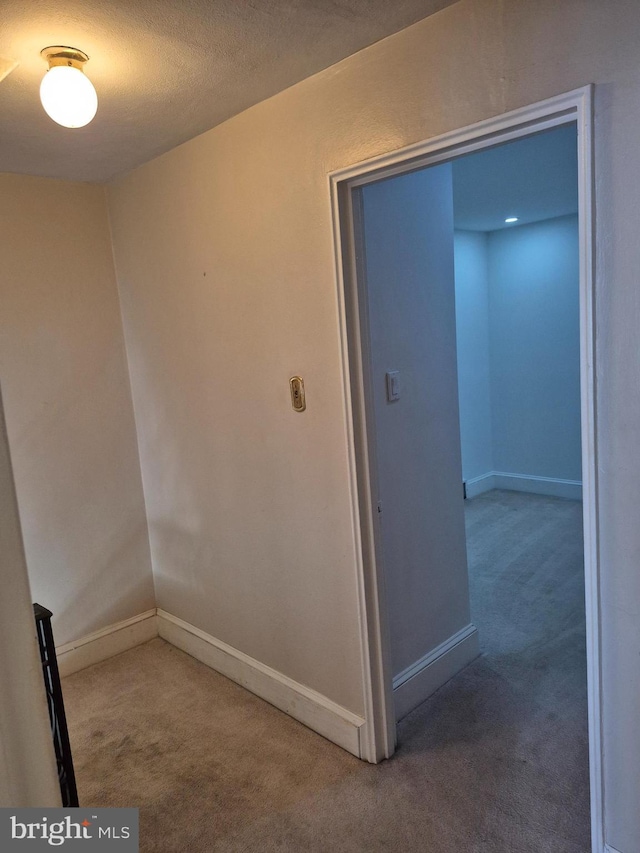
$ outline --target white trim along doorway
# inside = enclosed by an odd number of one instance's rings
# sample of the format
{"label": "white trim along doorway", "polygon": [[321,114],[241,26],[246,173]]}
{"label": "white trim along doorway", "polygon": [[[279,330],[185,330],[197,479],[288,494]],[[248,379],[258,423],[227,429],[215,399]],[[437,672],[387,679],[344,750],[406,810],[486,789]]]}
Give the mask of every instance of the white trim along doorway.
{"label": "white trim along doorway", "polygon": [[578,154],[578,204],[580,268],[580,359],[584,542],[592,852],[600,853],[604,850],[601,710],[601,681],[597,451],[595,344],[596,346],[593,241],[592,88],[587,86],[331,173],[329,177],[333,217],[335,258],[340,321],[344,394],[349,450],[352,520],[357,543],[357,575],[363,682],[365,689],[365,723],[361,730],[361,758],[375,763],[394,754],[396,727],[392,690],[389,638],[380,553],[375,520],[377,509],[376,471],[371,450],[375,439],[370,406],[366,304],[357,272],[357,258],[360,252],[354,189],[382,179],[419,169],[568,123],[577,124]]}

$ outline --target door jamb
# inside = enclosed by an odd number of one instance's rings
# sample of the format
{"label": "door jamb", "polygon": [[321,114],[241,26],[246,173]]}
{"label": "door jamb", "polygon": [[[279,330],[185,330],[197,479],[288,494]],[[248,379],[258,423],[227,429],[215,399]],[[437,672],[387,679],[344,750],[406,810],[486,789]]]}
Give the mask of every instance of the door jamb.
{"label": "door jamb", "polygon": [[365,184],[428,166],[567,123],[576,122],[578,142],[578,192],[580,275],[580,355],[583,511],[587,643],[588,697],[592,851],[599,853],[604,849],[603,805],[600,580],[595,348],[596,343],[595,308],[592,116],[592,86],[587,86],[329,173],[337,286],[346,431],[347,435],[352,524],[354,535],[362,672],[365,703],[365,723],[361,729],[361,758],[374,763],[391,756],[395,749],[395,721],[383,572],[375,531],[377,511],[374,467],[370,453],[375,441],[372,413],[368,409],[368,350],[366,304],[358,284],[359,263],[364,249],[358,244],[359,194],[352,191]]}

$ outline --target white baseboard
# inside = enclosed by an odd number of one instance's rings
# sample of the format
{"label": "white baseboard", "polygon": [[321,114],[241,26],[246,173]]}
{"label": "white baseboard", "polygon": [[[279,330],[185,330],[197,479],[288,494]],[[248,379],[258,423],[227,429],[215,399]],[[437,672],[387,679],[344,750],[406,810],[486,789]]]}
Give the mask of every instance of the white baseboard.
{"label": "white baseboard", "polygon": [[473,625],[469,624],[402,672],[393,678],[393,690],[396,720],[400,720],[425,700],[479,655],[479,644],[477,628]]}
{"label": "white baseboard", "polygon": [[493,471],[474,478],[467,479],[465,482],[465,489],[466,497],[470,499],[495,488]]}
{"label": "white baseboard", "polygon": [[494,489],[502,489],[580,500],[582,499],[582,483],[578,481],[529,475],[492,471],[478,477],[472,478],[466,481],[466,490],[467,498],[472,498],[484,492]]}
{"label": "white baseboard", "polygon": [[620,853],[616,849],[607,844],[605,844],[604,851],[604,853]]}
{"label": "white baseboard", "polygon": [[582,483],[578,481],[501,472],[493,472],[494,482],[494,488],[511,490],[579,500],[582,498]]}
{"label": "white baseboard", "polygon": [[364,719],[333,702],[325,696],[301,684],[163,610],[157,609],[159,636],[291,716],[297,720],[354,755],[361,757],[360,732]]}
{"label": "white baseboard", "polygon": [[148,611],[56,648],[58,664],[61,677],[66,676],[121,653],[158,636],[156,608]]}

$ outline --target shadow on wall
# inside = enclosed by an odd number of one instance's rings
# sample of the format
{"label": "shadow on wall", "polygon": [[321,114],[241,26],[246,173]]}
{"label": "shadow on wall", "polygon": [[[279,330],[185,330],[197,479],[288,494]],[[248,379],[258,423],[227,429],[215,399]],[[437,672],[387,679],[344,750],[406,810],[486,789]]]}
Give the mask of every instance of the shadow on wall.
{"label": "shadow on wall", "polygon": [[[58,646],[152,608],[155,603],[146,520],[132,420],[126,413],[123,389],[117,370],[120,354],[112,352],[100,363],[87,366],[80,360],[47,387],[41,366],[33,365],[33,388],[14,387],[7,397],[10,443],[15,463],[15,476],[32,597],[54,613],[53,627]],[[56,344],[47,341],[46,348],[53,350]]]}
{"label": "shadow on wall", "polygon": [[[154,598],[149,596],[148,579],[132,577],[130,570],[131,555],[137,553],[147,541],[146,525],[137,524],[120,530],[112,549],[102,562],[87,563],[82,584],[73,583],[70,577],[55,577],[55,584],[58,602],[52,622],[56,646],[78,639],[119,621],[146,611],[156,606]],[[50,609],[54,609],[36,593],[32,584],[33,598]],[[141,602],[134,611],[131,606],[131,601]],[[76,626],[76,631],[69,637],[69,626]],[[120,612],[126,615],[114,618],[113,614]]]}

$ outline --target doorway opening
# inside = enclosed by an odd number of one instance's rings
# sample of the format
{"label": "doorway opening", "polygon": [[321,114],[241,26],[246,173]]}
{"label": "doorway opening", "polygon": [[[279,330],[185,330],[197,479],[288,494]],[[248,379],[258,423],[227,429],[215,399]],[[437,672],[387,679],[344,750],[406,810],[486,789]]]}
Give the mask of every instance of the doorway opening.
{"label": "doorway opening", "polygon": [[[477,628],[481,657],[452,681],[432,703],[436,713],[421,710],[426,727],[438,732],[449,729],[456,710],[470,746],[469,761],[491,768],[491,789],[508,803],[526,799],[532,810],[548,810],[548,825],[558,828],[556,808],[562,802],[572,819],[562,822],[564,834],[581,849],[588,848],[589,802],[585,624],[581,483],[578,196],[576,124],[569,124],[452,161],[456,338],[464,510],[471,624]],[[546,792],[537,787],[540,777],[548,779]]]}
{"label": "doorway opening", "polygon": [[[506,643],[502,609],[494,603],[499,595],[513,596],[523,581],[499,566],[517,542],[530,555],[534,539],[555,559],[568,543],[562,525],[584,536],[584,577],[575,571],[578,555],[571,548],[572,574],[558,583],[558,606],[584,582],[582,620],[586,614],[587,695],[592,842],[594,849],[602,849],[597,508],[592,251],[590,92],[585,88],[331,175],[342,323],[346,401],[352,440],[352,481],[354,520],[360,548],[361,635],[363,643],[363,680],[368,694],[362,756],[376,762],[395,750],[396,723],[476,657],[483,641],[473,621],[473,600],[482,601],[501,643]],[[496,318],[486,317],[486,329],[461,329],[460,300],[456,306],[453,279],[454,231],[453,170],[462,169],[463,157],[489,158],[518,139],[523,146],[544,137],[571,140],[576,161],[577,199],[576,209],[532,222],[504,223],[519,212],[505,209],[502,224],[487,237],[457,236],[458,271],[464,266],[464,256],[483,251],[494,274],[492,302]],[[549,305],[536,307],[545,323],[532,332],[536,292],[530,301],[518,299],[520,330],[514,320],[503,339],[488,341],[491,325],[503,326],[515,306],[506,264],[517,225],[520,238],[538,239],[553,219],[555,239],[574,240],[576,273],[572,336],[557,329],[559,292],[548,292]],[[573,382],[573,429],[539,439],[537,449],[566,462],[565,468],[507,466],[508,451],[531,459],[536,440],[518,441],[541,412],[531,393],[540,379],[515,371],[520,351],[529,365],[541,360],[521,345],[525,328],[546,358],[552,353],[543,338],[575,348],[550,375]],[[469,541],[474,573],[478,571],[477,551],[484,552],[485,578],[473,577],[470,612],[462,480],[463,459],[468,531],[486,533],[492,513],[503,527],[492,542]],[[482,430],[493,455],[484,471],[469,474]],[[459,422],[459,408],[469,412],[472,399],[492,402],[494,411],[475,413],[471,429]],[[499,382],[482,390],[482,370],[489,367],[493,349]],[[529,592],[548,588],[552,581],[529,568]],[[506,532],[505,520],[529,518],[529,545],[521,529]],[[555,403],[547,395],[549,413],[570,402],[566,382]],[[466,322],[477,325],[482,314],[477,305],[466,306]],[[458,371],[461,344],[468,347],[466,378]],[[510,638],[513,653],[521,626],[517,617]],[[537,250],[529,258],[548,259],[549,250]],[[485,335],[487,365],[477,342]],[[576,504],[582,483],[583,509]],[[518,409],[518,388],[525,403]],[[541,661],[532,662],[532,678]]]}

